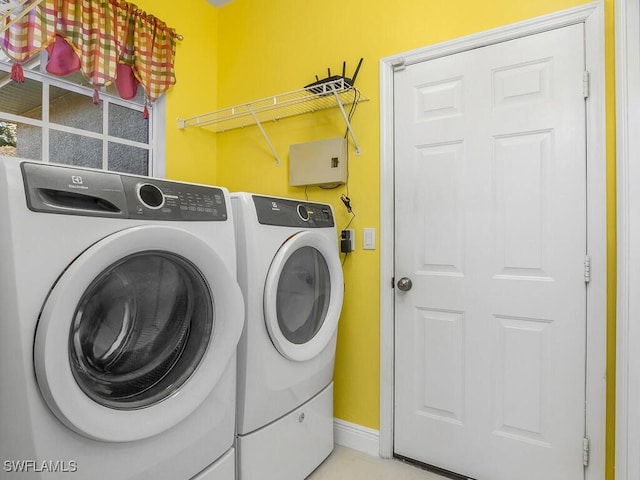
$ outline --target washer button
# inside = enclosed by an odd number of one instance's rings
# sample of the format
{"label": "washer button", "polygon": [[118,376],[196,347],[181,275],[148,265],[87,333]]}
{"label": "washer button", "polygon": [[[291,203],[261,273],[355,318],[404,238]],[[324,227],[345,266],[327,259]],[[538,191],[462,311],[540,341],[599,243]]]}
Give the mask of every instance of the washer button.
{"label": "washer button", "polygon": [[141,202],[147,207],[153,209],[158,209],[162,207],[165,200],[164,195],[160,188],[152,184],[146,183],[138,185],[138,196]]}
{"label": "washer button", "polygon": [[302,220],[306,222],[309,221],[309,213],[307,209],[304,205],[300,204],[297,207],[297,212],[299,216]]}

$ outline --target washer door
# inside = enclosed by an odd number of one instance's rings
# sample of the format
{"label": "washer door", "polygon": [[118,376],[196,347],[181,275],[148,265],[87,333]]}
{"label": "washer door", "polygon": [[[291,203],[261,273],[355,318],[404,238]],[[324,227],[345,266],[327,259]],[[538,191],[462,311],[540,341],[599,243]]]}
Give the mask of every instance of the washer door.
{"label": "washer door", "polygon": [[235,278],[215,251],[199,237],[178,228],[161,226],[141,226],[118,232],[96,243],[79,256],[59,278],[44,305],[36,332],[34,357],[37,380],[46,402],[59,419],[76,432],[96,440],[119,442],[136,440],[157,434],[177,424],[201,404],[219,381],[235,352],[242,328],[244,314],[242,297]]}
{"label": "washer door", "polygon": [[281,354],[288,359],[296,361],[305,361],[317,356],[330,342],[336,330],[343,302],[343,276],[336,245],[326,237],[312,231],[305,231],[292,236],[281,246],[273,260],[266,278],[264,297],[264,308],[266,325],[274,345]]}

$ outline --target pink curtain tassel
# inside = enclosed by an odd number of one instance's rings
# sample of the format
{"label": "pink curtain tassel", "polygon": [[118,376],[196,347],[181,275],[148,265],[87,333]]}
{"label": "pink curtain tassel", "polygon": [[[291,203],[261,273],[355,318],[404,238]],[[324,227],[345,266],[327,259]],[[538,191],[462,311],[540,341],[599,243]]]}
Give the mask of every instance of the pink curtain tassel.
{"label": "pink curtain tassel", "polygon": [[148,119],[149,117],[149,113],[146,103],[143,112],[143,117],[144,119]]}
{"label": "pink curtain tassel", "polygon": [[98,105],[99,103],[99,93],[97,88],[94,88],[93,99],[93,103],[94,105]]}
{"label": "pink curtain tassel", "polygon": [[19,83],[24,83],[24,72],[22,66],[18,63],[14,63],[11,69],[11,79]]}

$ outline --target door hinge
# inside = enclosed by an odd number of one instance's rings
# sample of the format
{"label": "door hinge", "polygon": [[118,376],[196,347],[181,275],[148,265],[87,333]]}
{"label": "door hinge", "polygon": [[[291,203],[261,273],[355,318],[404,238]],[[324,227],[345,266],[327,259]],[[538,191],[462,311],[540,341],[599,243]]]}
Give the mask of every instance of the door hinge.
{"label": "door hinge", "polygon": [[585,283],[589,283],[591,279],[591,259],[589,255],[585,255],[584,266],[584,279]]}
{"label": "door hinge", "polygon": [[589,443],[590,445],[589,438],[584,437],[586,438],[583,438],[583,463],[584,467],[587,467],[589,463]]}
{"label": "door hinge", "polygon": [[395,277],[392,277],[391,282],[391,287],[392,289],[395,288]]}
{"label": "door hinge", "polygon": [[590,94],[590,76],[588,71],[584,71],[583,74],[583,92],[584,98],[588,98]]}

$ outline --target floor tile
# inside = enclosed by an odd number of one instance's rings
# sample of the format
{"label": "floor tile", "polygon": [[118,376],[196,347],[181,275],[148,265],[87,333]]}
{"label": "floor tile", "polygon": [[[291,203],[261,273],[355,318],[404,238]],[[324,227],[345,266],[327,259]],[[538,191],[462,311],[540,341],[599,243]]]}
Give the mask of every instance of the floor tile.
{"label": "floor tile", "polygon": [[307,480],[448,480],[443,477],[398,460],[379,459],[343,446],[336,445],[331,455],[309,476]]}

